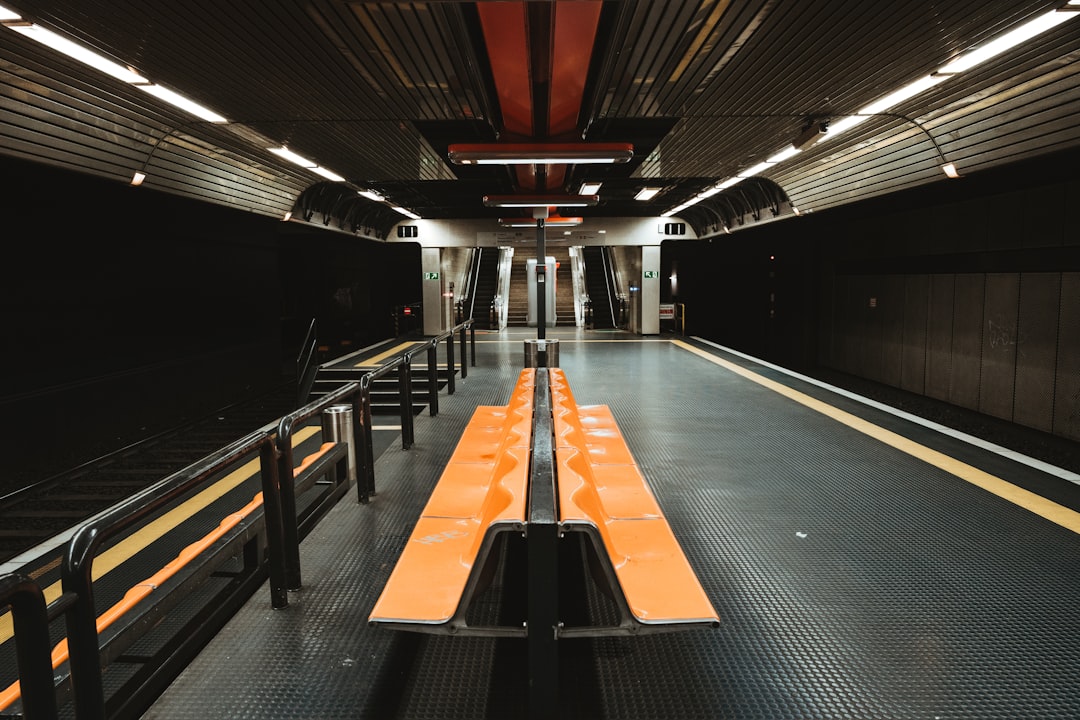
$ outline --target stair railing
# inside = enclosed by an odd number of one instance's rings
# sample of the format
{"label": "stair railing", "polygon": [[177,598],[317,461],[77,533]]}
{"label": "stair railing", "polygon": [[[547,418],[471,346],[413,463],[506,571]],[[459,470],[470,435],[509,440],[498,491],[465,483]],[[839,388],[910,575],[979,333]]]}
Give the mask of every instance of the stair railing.
{"label": "stair railing", "polygon": [[304,405],[313,385],[317,369],[316,359],[318,346],[317,342],[316,319],[313,318],[301,347],[297,360],[297,380],[298,384],[297,407]]}

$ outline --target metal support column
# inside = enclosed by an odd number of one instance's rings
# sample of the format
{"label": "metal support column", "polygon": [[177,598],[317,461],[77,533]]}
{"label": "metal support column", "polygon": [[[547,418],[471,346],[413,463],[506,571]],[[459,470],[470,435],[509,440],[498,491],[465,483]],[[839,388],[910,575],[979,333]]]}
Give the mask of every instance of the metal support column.
{"label": "metal support column", "polygon": [[558,520],[556,500],[552,420],[548,369],[539,367],[536,371],[532,447],[529,484],[529,515],[527,528],[528,580],[527,643],[529,683],[528,690],[529,717],[536,720],[559,717],[558,658],[557,635],[559,622],[558,603]]}
{"label": "metal support column", "polygon": [[402,364],[398,367],[399,383],[399,394],[402,440],[402,449],[409,449],[414,443],[414,432],[412,406],[411,361],[411,353],[404,353]]}
{"label": "metal support column", "polygon": [[437,342],[433,342],[428,345],[427,350],[428,377],[429,415],[433,417],[437,415],[439,410],[438,385],[437,354]]}

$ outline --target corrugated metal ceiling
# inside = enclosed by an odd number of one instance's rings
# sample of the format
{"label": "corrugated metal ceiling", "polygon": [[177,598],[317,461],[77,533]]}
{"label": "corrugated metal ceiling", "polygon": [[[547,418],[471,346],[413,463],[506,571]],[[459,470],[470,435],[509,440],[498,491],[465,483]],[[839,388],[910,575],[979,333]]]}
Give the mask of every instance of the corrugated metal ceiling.
{"label": "corrugated metal ceiling", "polygon": [[[492,64],[502,58],[488,54],[476,2],[349,2],[337,0],[280,3],[228,0],[148,3],[137,0],[12,0],[3,4],[26,18],[107,55],[228,117],[225,126],[199,121],[133,88],[65,58],[8,29],[0,30],[0,152],[127,182],[139,168],[147,172],[146,186],[277,216],[321,178],[276,158],[266,147],[282,144],[343,176],[355,188],[371,188],[426,218],[495,217],[499,211],[482,207],[482,195],[514,193],[518,179],[503,167],[465,168],[446,161],[448,144],[499,141],[501,111]],[[808,121],[834,121],[1038,14],[1064,5],[1064,0],[867,2],[856,0],[603,0],[530,0],[529,6],[592,1],[602,7],[577,126],[583,140],[633,142],[636,158],[624,166],[570,166],[562,190],[574,191],[583,179],[603,180],[600,205],[574,214],[614,216],[655,216],[784,148]],[[1080,19],[1064,23],[1031,43],[913,97],[901,105],[762,173],[804,211],[831,207],[940,180],[943,157],[968,173],[1080,145],[1080,77],[1074,61],[1080,53]],[[631,198],[645,184],[665,189],[649,204]],[[530,41],[551,38],[535,28],[536,11]]]}

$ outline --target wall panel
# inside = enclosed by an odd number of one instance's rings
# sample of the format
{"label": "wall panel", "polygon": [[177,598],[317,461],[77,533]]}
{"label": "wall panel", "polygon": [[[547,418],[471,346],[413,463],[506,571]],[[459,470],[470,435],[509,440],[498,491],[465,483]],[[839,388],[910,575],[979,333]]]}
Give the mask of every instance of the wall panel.
{"label": "wall panel", "polygon": [[1014,421],[1047,432],[1052,431],[1057,354],[1057,337],[1060,305],[1061,273],[1025,273],[1021,275],[1016,361]]}
{"label": "wall panel", "polygon": [[921,394],[925,393],[926,352],[927,342],[927,319],[929,288],[929,276],[924,274],[906,276],[903,326],[902,369],[899,385],[902,389]]}
{"label": "wall panel", "polygon": [[1013,409],[1018,323],[1020,273],[993,273],[986,276],[985,323],[982,347],[982,367],[979,397],[979,412],[1008,420],[1012,419]]}
{"label": "wall panel", "polygon": [[951,353],[953,338],[953,312],[955,276],[942,274],[930,276],[927,318],[926,381],[926,395],[941,400],[948,401],[952,362]]}
{"label": "wall panel", "polygon": [[906,315],[905,278],[901,276],[875,277],[876,295],[876,306],[875,312],[881,327],[881,350],[880,363],[881,371],[880,382],[899,387],[901,381],[905,338],[905,319]]}
{"label": "wall panel", "polygon": [[1054,434],[1080,441],[1080,272],[1067,272],[1062,275],[1060,298],[1060,315],[1057,352],[1053,430]]}
{"label": "wall panel", "polygon": [[981,382],[981,364],[985,286],[985,276],[981,274],[963,274],[955,276],[953,337],[949,400],[954,404],[976,410],[979,405],[979,390]]}

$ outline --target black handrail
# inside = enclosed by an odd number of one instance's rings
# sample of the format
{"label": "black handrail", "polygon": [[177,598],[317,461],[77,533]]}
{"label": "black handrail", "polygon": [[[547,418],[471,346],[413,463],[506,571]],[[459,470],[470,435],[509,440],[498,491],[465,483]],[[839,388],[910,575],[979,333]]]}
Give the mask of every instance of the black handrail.
{"label": "black handrail", "polygon": [[54,720],[57,716],[57,707],[50,651],[51,644],[48,627],[49,623],[43,591],[35,582],[19,572],[0,576],[0,607],[10,606],[12,615],[23,718],[27,720]]}
{"label": "black handrail", "polygon": [[621,327],[615,316],[615,303],[618,289],[617,284],[617,279],[614,268],[609,255],[609,248],[603,246],[601,256],[603,265],[605,282],[607,293],[607,304],[611,315],[612,325],[615,328]]}
{"label": "black handrail", "polygon": [[272,603],[275,608],[287,607],[283,521],[281,516],[280,487],[271,433],[265,427],[247,435],[196,463],[169,476],[98,515],[79,527],[67,546],[61,567],[62,592],[73,598],[64,614],[69,648],[71,682],[76,717],[81,718],[104,718],[105,702],[93,590],[93,561],[99,548],[106,540],[131,527],[233,465],[255,454],[259,455],[263,494],[264,519],[269,553],[268,558]]}
{"label": "black handrail", "polygon": [[297,406],[303,405],[311,391],[318,368],[314,361],[316,357],[318,347],[317,342],[316,319],[313,318],[301,347],[300,353],[297,359],[297,379],[298,385]]}

